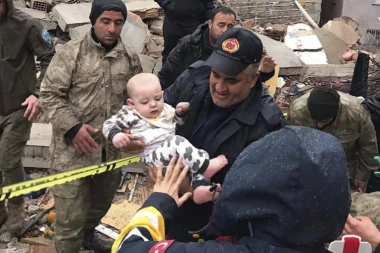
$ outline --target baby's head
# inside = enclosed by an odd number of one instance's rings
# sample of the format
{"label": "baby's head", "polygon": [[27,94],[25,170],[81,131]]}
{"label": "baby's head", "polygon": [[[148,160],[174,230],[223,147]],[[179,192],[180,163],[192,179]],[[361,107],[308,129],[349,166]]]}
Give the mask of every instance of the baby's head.
{"label": "baby's head", "polygon": [[155,118],[159,116],[163,109],[164,105],[163,95],[159,79],[156,75],[149,73],[141,73],[134,76],[128,81],[127,86],[127,90],[129,98],[127,100],[127,104],[138,112],[140,113],[140,115],[146,118]]}

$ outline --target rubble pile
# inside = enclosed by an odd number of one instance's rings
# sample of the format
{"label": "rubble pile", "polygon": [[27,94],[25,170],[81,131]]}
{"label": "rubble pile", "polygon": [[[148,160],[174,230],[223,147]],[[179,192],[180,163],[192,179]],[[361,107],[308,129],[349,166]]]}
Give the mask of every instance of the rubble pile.
{"label": "rubble pile", "polygon": [[[25,225],[21,233],[21,239],[6,237],[11,235],[6,233],[1,235],[0,240],[0,252],[7,252],[24,253],[31,252],[54,253],[53,241],[55,226],[56,213],[54,209],[54,198],[49,188],[25,195],[25,208],[26,218]],[[96,229],[104,239],[109,240],[115,239],[122,228],[126,226],[135,213],[151,193],[153,188],[153,184],[146,174],[136,173],[130,173],[123,169],[121,181],[112,205],[109,211],[104,217],[101,224]],[[47,170],[35,169],[26,168],[26,180],[47,176],[48,174]],[[8,243],[1,243],[1,240],[12,242]],[[80,251],[84,253],[89,251]]]}

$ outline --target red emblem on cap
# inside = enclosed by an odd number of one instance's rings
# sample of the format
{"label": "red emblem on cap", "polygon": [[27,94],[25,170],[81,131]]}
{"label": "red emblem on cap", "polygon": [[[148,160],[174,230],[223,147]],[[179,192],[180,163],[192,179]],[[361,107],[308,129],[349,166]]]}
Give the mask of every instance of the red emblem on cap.
{"label": "red emblem on cap", "polygon": [[164,240],[157,243],[150,249],[149,253],[162,253],[166,252],[166,251],[174,242],[174,240]]}
{"label": "red emblem on cap", "polygon": [[232,38],[225,40],[222,44],[222,49],[227,52],[232,53],[237,52],[239,48],[239,44],[238,40],[234,38]]}

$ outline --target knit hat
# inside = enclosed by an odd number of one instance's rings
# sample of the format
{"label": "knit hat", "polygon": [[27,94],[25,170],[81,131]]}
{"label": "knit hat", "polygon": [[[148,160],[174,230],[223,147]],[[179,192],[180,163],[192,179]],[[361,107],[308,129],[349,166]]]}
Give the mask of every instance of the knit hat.
{"label": "knit hat", "polygon": [[335,118],[338,113],[340,101],[340,96],[337,91],[331,88],[327,87],[317,87],[311,91],[310,95],[307,102],[307,106],[312,119],[316,121],[322,121]]}
{"label": "knit hat", "polygon": [[105,11],[110,11],[110,10],[123,12],[122,13],[124,17],[124,22],[127,18],[127,9],[125,3],[121,0],[94,0],[92,4],[92,10],[91,8],[90,18],[92,25],[94,25],[99,16]]}

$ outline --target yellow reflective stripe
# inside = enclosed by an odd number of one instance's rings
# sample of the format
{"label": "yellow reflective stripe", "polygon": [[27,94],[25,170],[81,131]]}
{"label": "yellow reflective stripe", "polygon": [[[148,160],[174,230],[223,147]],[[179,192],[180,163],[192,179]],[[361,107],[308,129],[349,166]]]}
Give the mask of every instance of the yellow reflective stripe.
{"label": "yellow reflective stripe", "polygon": [[30,192],[37,191],[45,188],[63,184],[69,182],[74,181],[86,177],[94,175],[99,174],[126,166],[132,163],[136,163],[140,161],[140,156],[134,156],[125,158],[105,163],[98,165],[94,165],[66,172],[64,172],[48,176],[19,183],[7,186],[0,188],[0,201],[11,198],[26,194]]}
{"label": "yellow reflective stripe", "polygon": [[123,242],[125,237],[127,237],[130,232],[135,228],[143,227],[147,229],[151,235],[154,241],[160,241],[165,239],[165,224],[164,219],[161,213],[154,207],[150,206],[142,209],[138,211],[132,219],[130,223],[124,228],[122,230],[119,236],[115,241],[112,248],[112,253],[116,253],[119,248]]}

